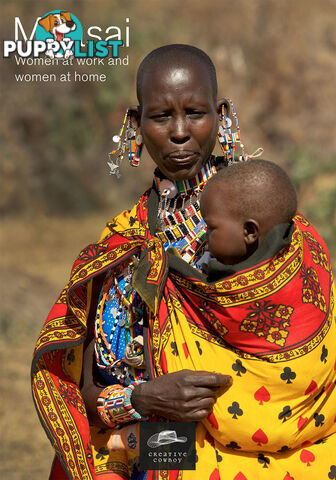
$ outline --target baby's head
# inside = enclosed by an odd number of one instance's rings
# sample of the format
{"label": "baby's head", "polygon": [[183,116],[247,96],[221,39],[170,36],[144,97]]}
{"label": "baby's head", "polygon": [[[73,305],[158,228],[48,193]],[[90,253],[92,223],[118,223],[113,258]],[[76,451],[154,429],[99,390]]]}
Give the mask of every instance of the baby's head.
{"label": "baby's head", "polygon": [[279,166],[271,162],[259,159],[236,163],[221,170],[209,180],[201,195],[201,212],[207,226],[208,249],[213,257],[224,264],[231,265],[241,262],[250,256],[260,245],[268,231],[277,224],[290,222],[294,216],[297,208],[297,200],[295,188],[288,176]]}

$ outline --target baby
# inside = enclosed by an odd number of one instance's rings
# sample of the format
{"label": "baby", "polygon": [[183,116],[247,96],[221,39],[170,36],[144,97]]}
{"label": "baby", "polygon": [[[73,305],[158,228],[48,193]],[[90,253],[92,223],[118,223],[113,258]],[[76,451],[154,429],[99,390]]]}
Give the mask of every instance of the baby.
{"label": "baby", "polygon": [[[208,227],[207,236],[208,249],[214,259],[209,261],[207,282],[191,278],[182,284],[187,294],[183,307],[191,317],[198,307],[204,317],[197,321],[199,330],[208,320],[217,336],[210,337],[211,347],[199,334],[197,340],[203,353],[207,348],[206,362],[200,361],[196,364],[199,369],[212,365],[221,372],[234,371],[233,383],[229,390],[217,399],[213,412],[218,424],[204,423],[207,430],[221,446],[233,448],[238,444],[240,451],[267,452],[272,466],[273,456],[284,451],[292,452],[281,465],[288,470],[288,478],[309,478],[302,452],[308,452],[320,469],[335,449],[335,399],[336,352],[333,346],[335,335],[333,291],[327,248],[320,236],[304,217],[296,213],[297,203],[295,188],[285,172],[274,163],[259,159],[238,163],[223,169],[208,181],[201,196],[201,213]],[[322,459],[318,445],[326,439],[330,442]],[[239,406],[240,420],[234,410]],[[216,341],[224,346],[216,349]],[[322,478],[316,473],[310,478]],[[280,478],[274,473],[270,478]]]}
{"label": "baby", "polygon": [[219,262],[209,261],[209,280],[214,280],[236,272],[246,266],[253,265],[253,259],[257,263],[274,255],[280,248],[289,243],[293,227],[292,219],[295,215],[297,206],[297,200],[295,188],[288,176],[279,166],[266,160],[256,159],[238,163],[221,170],[213,177],[208,182],[202,193],[200,206],[202,215],[207,225],[207,241],[209,253]]}

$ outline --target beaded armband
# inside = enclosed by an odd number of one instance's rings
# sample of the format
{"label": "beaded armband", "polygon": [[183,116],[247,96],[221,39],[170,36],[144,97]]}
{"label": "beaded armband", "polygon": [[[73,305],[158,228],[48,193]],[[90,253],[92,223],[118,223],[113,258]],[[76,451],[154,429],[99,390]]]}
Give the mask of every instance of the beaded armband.
{"label": "beaded armband", "polygon": [[120,424],[136,420],[145,420],[148,418],[141,416],[141,413],[136,412],[131,403],[132,392],[137,385],[144,382],[139,380],[134,382],[126,388],[119,385],[112,385],[107,387],[102,391],[97,400],[97,411],[101,419],[109,428],[113,428]]}
{"label": "beaded armband", "polygon": [[134,420],[147,420],[147,417],[143,417],[140,413],[135,410],[131,402],[131,397],[135,387],[141,383],[145,382],[141,380],[134,382],[125,388],[125,392],[124,407],[125,409],[132,418]]}
{"label": "beaded armband", "polygon": [[123,398],[123,387],[120,385],[113,385],[109,386],[102,390],[97,400],[97,410],[98,414],[103,422],[110,428],[114,428],[116,426],[116,422],[113,422],[109,413],[109,409],[107,407],[107,402],[112,398],[118,399],[119,398]]}

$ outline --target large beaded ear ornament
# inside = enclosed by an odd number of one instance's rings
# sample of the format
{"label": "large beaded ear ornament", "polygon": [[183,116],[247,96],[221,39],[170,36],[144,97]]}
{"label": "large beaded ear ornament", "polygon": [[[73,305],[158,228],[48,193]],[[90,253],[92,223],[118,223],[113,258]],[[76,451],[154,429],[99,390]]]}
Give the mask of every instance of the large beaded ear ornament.
{"label": "large beaded ear ornament", "polygon": [[240,133],[240,129],[238,119],[235,108],[231,100],[229,98],[229,102],[231,109],[233,120],[234,118],[235,126],[234,131],[231,131],[232,121],[230,117],[226,115],[225,111],[225,107],[226,106],[222,105],[221,114],[221,123],[218,130],[218,139],[221,147],[229,165],[234,162],[236,146],[238,144],[241,150],[241,154],[238,158],[240,162],[247,159],[246,156],[243,143],[241,141]]}
{"label": "large beaded ear ornament", "polygon": [[[254,152],[250,154],[245,153],[244,146],[240,137],[240,131],[237,113],[231,99],[228,99],[235,124],[235,128],[233,132],[231,131],[232,121],[230,117],[226,116],[225,111],[225,106],[222,104],[221,119],[221,123],[218,128],[218,140],[228,164],[229,166],[236,161],[241,162],[254,158],[260,157],[265,149],[260,147]],[[235,153],[238,144],[241,152],[240,155],[235,154]]]}
{"label": "large beaded ear ornament", "polygon": [[[232,101],[228,99],[231,109],[233,119],[235,123],[235,127],[233,132],[231,131],[232,121],[230,117],[225,115],[225,105],[222,105],[221,112],[221,123],[218,130],[218,139],[227,161],[228,166],[237,161],[245,161],[250,159],[259,157],[263,152],[263,148],[259,147],[253,154],[245,154],[244,145],[241,141],[238,117]],[[240,155],[235,154],[235,153],[238,144],[241,151]]]}
{"label": "large beaded ear ornament", "polygon": [[128,155],[129,159],[130,165],[136,167],[139,165],[143,146],[142,136],[136,134],[136,130],[131,125],[131,113],[128,108],[124,117],[122,126],[118,135],[114,135],[112,139],[117,145],[117,148],[109,153],[110,162],[107,162],[110,169],[109,175],[115,175],[120,179],[120,166],[125,154]]}

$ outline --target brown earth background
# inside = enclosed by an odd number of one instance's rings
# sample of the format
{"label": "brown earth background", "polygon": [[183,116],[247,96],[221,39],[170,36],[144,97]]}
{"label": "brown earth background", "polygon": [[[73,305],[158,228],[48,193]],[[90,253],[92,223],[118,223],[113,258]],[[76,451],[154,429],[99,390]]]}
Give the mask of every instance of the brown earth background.
{"label": "brown earth background", "polygon": [[[53,302],[67,280],[72,262],[81,248],[97,239],[106,221],[123,209],[131,207],[141,192],[150,185],[153,164],[146,154],[138,171],[124,165],[122,179],[118,181],[107,174],[107,153],[112,147],[111,136],[117,132],[126,106],[135,103],[135,72],[142,58],[153,48],[170,43],[189,43],[204,49],[213,59],[218,71],[219,94],[233,99],[238,112],[243,140],[249,153],[261,146],[265,149],[264,157],[282,165],[294,180],[298,191],[300,209],[319,230],[329,246],[333,261],[336,257],[336,172],[335,168],[336,146],[335,100],[336,96],[336,2],[332,0],[214,0],[207,2],[199,0],[93,1],[76,0],[59,2],[49,1],[2,0],[0,4],[1,39],[14,39],[14,17],[19,16],[26,31],[31,31],[36,18],[54,9],[62,8],[76,14],[84,29],[84,40],[88,26],[99,25],[103,30],[110,25],[125,26],[125,17],[130,18],[130,48],[122,50],[121,56],[129,55],[129,66],[73,67],[17,66],[14,58],[1,61],[0,177],[1,247],[0,365],[1,399],[0,420],[2,445],[0,463],[1,478],[8,480],[47,479],[53,452],[38,421],[31,400],[29,374],[32,351],[41,326]],[[60,73],[75,70],[79,73],[106,73],[106,82],[77,82],[29,83],[15,81],[15,73]]]}

